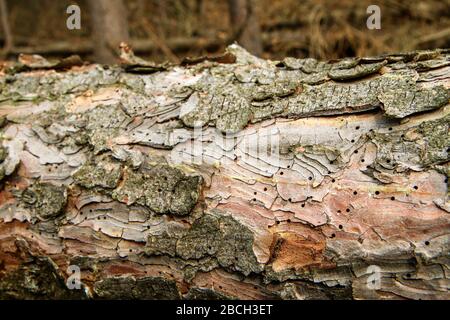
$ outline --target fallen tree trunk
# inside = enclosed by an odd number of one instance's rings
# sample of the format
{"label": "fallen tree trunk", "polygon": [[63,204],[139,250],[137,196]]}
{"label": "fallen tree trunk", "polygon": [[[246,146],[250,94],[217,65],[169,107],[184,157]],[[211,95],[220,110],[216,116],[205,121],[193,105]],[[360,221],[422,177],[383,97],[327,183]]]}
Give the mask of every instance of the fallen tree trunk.
{"label": "fallen tree trunk", "polygon": [[156,66],[135,58],[127,46],[122,47],[124,66],[87,65],[56,73],[54,66],[36,57],[22,58],[22,65],[7,69],[1,78],[0,221],[0,298],[13,298],[262,299],[448,299],[450,218],[448,195],[450,54],[445,50],[428,51],[326,62],[289,58],[276,62],[258,59],[234,44],[223,57],[188,60],[182,66]]}

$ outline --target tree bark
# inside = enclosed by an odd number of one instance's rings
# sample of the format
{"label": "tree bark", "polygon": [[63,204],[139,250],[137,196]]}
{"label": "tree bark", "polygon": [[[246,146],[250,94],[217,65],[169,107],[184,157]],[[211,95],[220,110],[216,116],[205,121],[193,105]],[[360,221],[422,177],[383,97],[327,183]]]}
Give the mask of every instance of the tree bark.
{"label": "tree bark", "polygon": [[125,7],[123,0],[89,0],[88,2],[91,13],[92,25],[92,37],[95,43],[94,50],[94,57],[96,62],[101,63],[115,63],[119,52],[119,45],[122,41],[126,42],[129,41],[129,36],[126,5]]}
{"label": "tree bark", "polygon": [[231,45],[224,57],[205,58],[187,66],[155,66],[137,58],[123,45],[123,66],[86,65],[57,73],[39,59],[23,59],[23,65],[9,68],[1,75],[0,116],[0,298],[225,299],[448,299],[450,224],[448,193],[450,52],[446,49],[325,62],[290,58],[279,61],[267,61],[254,57],[237,45]]}

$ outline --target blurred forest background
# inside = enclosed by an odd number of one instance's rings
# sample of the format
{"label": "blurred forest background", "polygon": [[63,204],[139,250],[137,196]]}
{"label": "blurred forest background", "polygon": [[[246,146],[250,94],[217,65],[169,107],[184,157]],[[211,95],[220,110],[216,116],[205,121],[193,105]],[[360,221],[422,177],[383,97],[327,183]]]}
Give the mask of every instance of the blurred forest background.
{"label": "blurred forest background", "polygon": [[[441,47],[450,47],[450,0],[379,0],[225,0],[221,1],[205,0],[78,0],[0,0],[2,58],[15,59],[19,53],[36,53],[52,58],[76,54],[89,61],[111,62],[111,46],[121,39],[130,43],[138,55],[159,62],[164,61],[179,62],[185,57],[216,54],[223,51],[227,45],[236,41],[252,52],[264,58],[279,59],[286,56],[331,59],[349,56],[360,56]],[[76,3],[81,9],[81,30],[68,30],[66,26],[66,7]],[[371,3],[381,7],[381,30],[367,30],[366,23],[368,16],[366,9]]]}

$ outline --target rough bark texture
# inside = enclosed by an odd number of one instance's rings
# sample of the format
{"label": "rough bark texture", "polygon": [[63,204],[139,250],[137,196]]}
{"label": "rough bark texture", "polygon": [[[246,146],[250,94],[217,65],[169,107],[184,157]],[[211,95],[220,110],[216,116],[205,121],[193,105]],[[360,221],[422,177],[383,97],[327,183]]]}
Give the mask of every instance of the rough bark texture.
{"label": "rough bark texture", "polygon": [[[54,70],[69,63],[50,64],[35,57],[7,69],[0,78],[1,147],[0,152],[0,298],[17,298],[260,299],[448,299],[450,224],[448,193],[450,53],[446,50],[427,51],[325,62],[310,59],[260,60],[233,44],[225,56],[185,61],[179,66],[156,66],[134,57],[128,46],[122,46],[123,66],[82,65],[63,72]],[[81,268],[82,290],[69,290],[65,282],[71,276],[70,265]],[[380,282],[371,287],[371,265],[380,269]]]}

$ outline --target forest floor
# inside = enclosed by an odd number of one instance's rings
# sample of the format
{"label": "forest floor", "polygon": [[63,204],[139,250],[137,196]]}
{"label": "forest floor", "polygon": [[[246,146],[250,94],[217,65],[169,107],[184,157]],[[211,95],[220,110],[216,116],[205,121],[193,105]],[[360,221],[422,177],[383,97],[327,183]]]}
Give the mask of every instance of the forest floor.
{"label": "forest floor", "polygon": [[[262,31],[262,38],[264,50],[263,58],[278,59],[287,56],[332,59],[350,56],[363,56],[422,49],[450,46],[450,2],[438,0],[416,1],[401,0],[399,1],[387,0],[377,2],[381,10],[381,30],[369,30],[366,26],[367,17],[366,8],[374,2],[370,0],[353,1],[349,0],[256,0],[254,9],[258,16]],[[177,58],[181,59],[187,56],[195,56],[220,52],[228,45],[231,27],[229,22],[227,1],[183,0],[160,1],[156,0],[131,0],[126,2],[128,10],[130,33],[133,40],[150,42],[152,46],[144,46],[137,50],[142,56],[157,61],[168,60],[172,54]],[[47,56],[56,56],[67,55],[66,50],[79,54],[85,59],[91,59],[90,52],[85,43],[90,43],[90,20],[86,0],[75,1],[80,5],[82,16],[82,30],[69,30],[65,27],[67,18],[66,9],[73,1],[65,0],[60,1],[46,0],[37,1],[23,0],[7,1],[9,8],[9,18],[15,46],[42,53]],[[4,38],[1,30],[0,39]]]}

